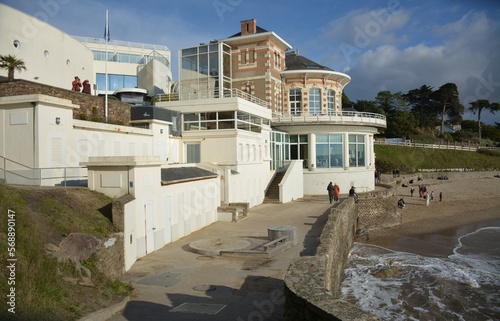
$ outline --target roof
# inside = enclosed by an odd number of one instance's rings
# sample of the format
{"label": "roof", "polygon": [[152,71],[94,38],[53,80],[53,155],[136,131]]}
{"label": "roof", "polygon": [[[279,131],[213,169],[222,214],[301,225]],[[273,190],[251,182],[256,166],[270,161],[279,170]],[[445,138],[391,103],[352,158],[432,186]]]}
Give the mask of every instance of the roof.
{"label": "roof", "polygon": [[286,69],[284,70],[316,70],[333,71],[333,70],[325,66],[319,64],[305,57],[298,54],[296,51],[286,53],[285,61]]}
{"label": "roof", "polygon": [[198,180],[205,179],[214,178],[219,176],[215,173],[192,166],[183,167],[163,168],[161,170],[161,177],[162,185],[166,185],[170,184],[179,183]]}

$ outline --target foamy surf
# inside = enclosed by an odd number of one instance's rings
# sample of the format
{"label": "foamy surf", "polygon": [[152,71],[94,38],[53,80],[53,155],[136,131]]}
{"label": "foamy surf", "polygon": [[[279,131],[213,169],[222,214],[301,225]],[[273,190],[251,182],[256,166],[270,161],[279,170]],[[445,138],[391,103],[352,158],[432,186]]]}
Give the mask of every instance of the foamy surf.
{"label": "foamy surf", "polygon": [[460,237],[452,255],[448,258],[427,257],[411,253],[399,252],[376,246],[359,243],[355,243],[350,253],[345,272],[345,278],[342,288],[342,298],[357,304],[361,309],[374,314],[385,320],[500,320],[500,249],[496,245],[491,249],[490,244],[500,244],[500,228],[483,228]]}

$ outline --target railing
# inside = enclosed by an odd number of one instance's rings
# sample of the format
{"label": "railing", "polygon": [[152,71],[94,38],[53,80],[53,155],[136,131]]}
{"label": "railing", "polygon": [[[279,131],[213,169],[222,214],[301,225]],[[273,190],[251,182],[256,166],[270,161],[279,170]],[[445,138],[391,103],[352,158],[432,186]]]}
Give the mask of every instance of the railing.
{"label": "railing", "polygon": [[212,99],[234,97],[238,97],[267,108],[267,102],[257,97],[247,93],[241,90],[233,88],[234,89],[214,90],[200,91],[193,93],[180,93],[164,94],[156,96],[156,102],[173,101],[184,101],[189,100],[208,99]]}
{"label": "railing", "polygon": [[82,175],[82,171],[86,171],[86,167],[62,167],[40,168],[33,168],[7,158],[0,155],[1,164],[0,173],[0,178],[4,179],[6,184],[16,184],[23,185],[44,186],[43,181],[54,180],[61,180],[61,186],[66,187],[71,180],[78,181],[88,180],[88,175]]}
{"label": "railing", "polygon": [[273,124],[312,123],[317,123],[319,122],[324,123],[329,122],[334,123],[357,124],[362,125],[366,125],[370,124],[379,127],[386,127],[386,117],[380,114],[363,112],[346,111],[342,111],[327,115],[322,114],[318,115],[313,115],[299,114],[283,116],[284,115],[273,115]]}
{"label": "railing", "polygon": [[401,146],[410,147],[426,148],[439,149],[451,150],[472,151],[476,151],[479,149],[490,149],[495,150],[500,148],[497,147],[483,147],[476,145],[463,145],[465,144],[455,142],[451,144],[450,143],[442,144],[427,144],[423,143],[401,142],[394,142],[378,141],[374,141],[374,144],[381,145]]}

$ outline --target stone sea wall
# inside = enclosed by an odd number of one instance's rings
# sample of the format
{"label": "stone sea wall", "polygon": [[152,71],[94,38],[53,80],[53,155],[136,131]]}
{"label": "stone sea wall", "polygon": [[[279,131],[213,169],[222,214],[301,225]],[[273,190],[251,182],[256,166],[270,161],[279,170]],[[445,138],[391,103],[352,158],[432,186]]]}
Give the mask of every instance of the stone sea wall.
{"label": "stone sea wall", "polygon": [[357,205],[352,198],[348,198],[336,207],[332,208],[320,238],[320,243],[317,249],[315,256],[303,257],[293,260],[285,276],[285,320],[292,321],[310,321],[367,320],[379,320],[377,317],[362,311],[355,305],[340,299],[340,288],[343,277],[343,269],[353,242],[357,227]]}

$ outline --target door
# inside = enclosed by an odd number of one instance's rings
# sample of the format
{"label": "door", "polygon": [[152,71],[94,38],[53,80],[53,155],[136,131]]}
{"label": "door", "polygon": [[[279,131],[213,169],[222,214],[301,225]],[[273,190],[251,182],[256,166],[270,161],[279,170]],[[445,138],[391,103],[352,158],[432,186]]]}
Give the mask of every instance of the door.
{"label": "door", "polygon": [[150,253],[154,251],[154,233],[155,227],[154,229],[153,201],[149,201],[144,204],[144,217],[145,239],[145,246],[146,254]]}

